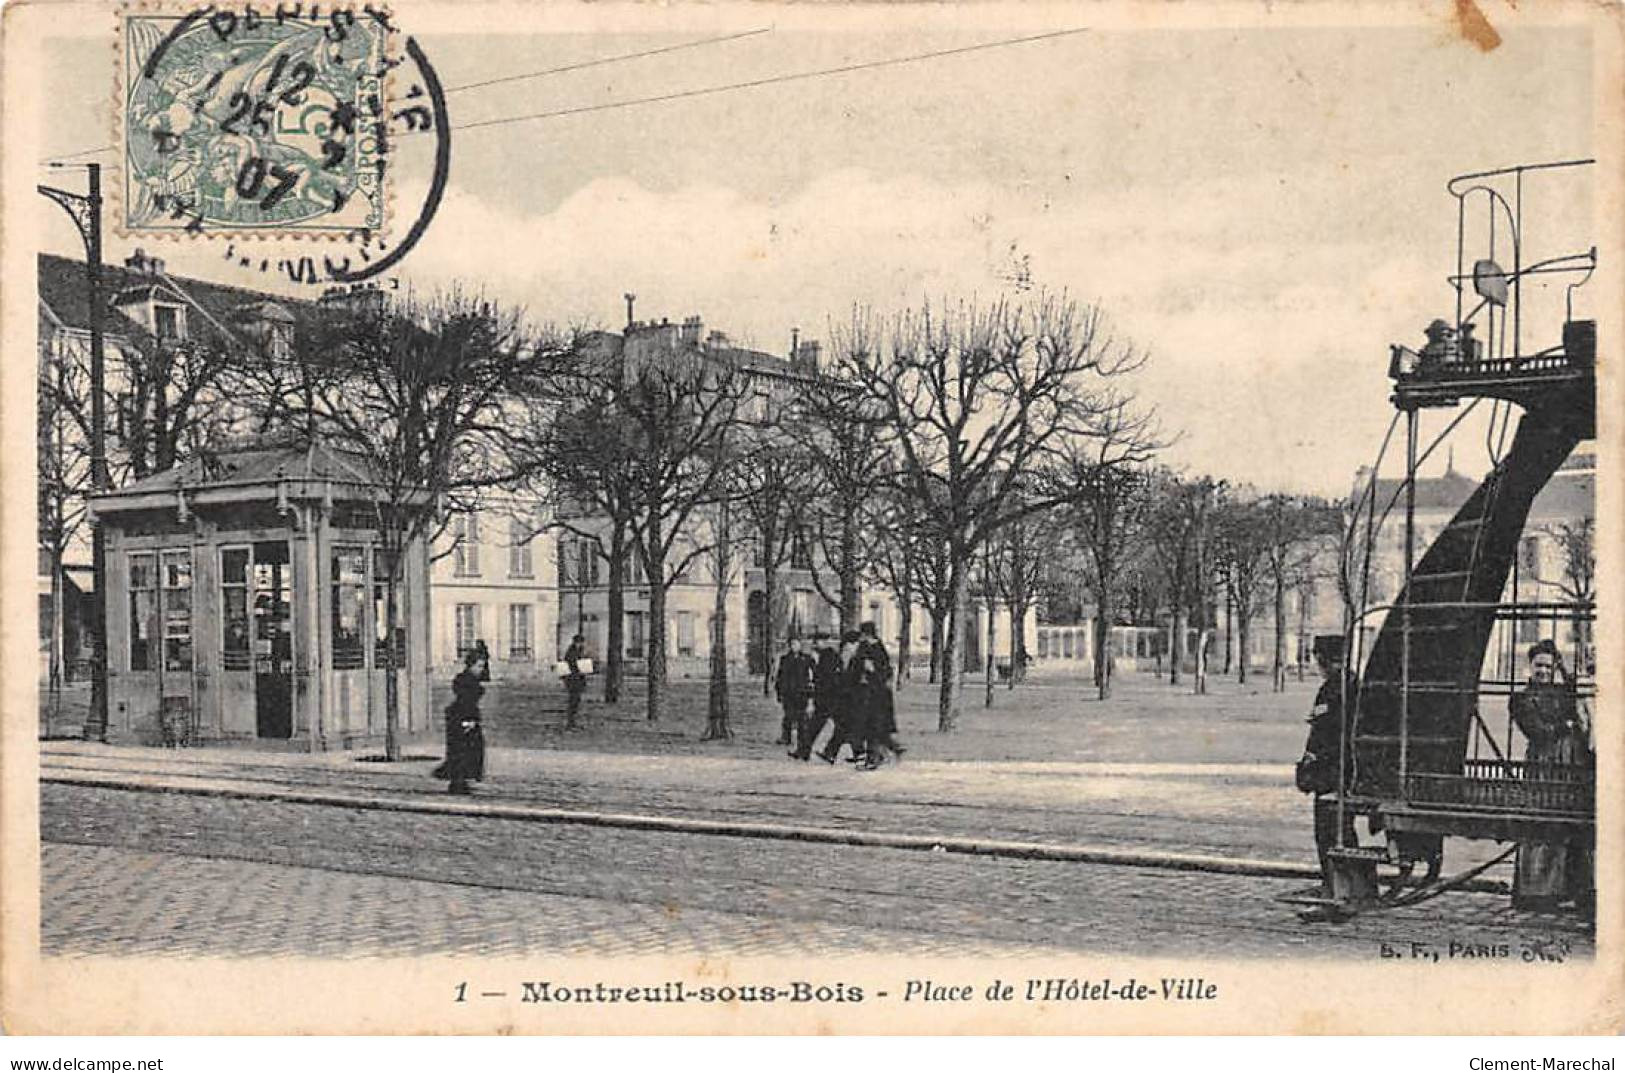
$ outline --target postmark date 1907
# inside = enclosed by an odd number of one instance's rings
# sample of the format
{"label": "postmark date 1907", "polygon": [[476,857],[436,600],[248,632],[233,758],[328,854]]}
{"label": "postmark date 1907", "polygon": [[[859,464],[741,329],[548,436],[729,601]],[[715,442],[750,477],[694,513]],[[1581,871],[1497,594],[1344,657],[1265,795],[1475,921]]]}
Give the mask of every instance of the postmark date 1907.
{"label": "postmark date 1907", "polygon": [[122,228],[126,233],[375,233],[384,222],[387,143],[384,79],[397,61],[390,56],[392,26],[387,12],[370,6],[357,10],[283,4],[269,11],[207,7],[173,13],[127,10],[121,13],[120,136],[124,168]]}

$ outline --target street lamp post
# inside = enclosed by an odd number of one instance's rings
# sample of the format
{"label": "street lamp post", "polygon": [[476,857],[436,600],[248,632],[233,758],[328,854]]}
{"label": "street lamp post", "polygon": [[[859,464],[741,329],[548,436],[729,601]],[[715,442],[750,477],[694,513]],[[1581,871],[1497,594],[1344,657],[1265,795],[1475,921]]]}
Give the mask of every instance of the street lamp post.
{"label": "street lamp post", "polygon": [[[91,381],[90,460],[92,491],[99,493],[109,488],[105,441],[105,402],[102,281],[101,165],[92,163],[83,165],[88,174],[87,193],[80,194],[41,184],[37,190],[61,206],[75,222],[85,246],[90,310]],[[105,539],[100,521],[91,513],[93,556],[92,690],[90,708],[83,730],[84,738],[105,741],[108,725]]]}

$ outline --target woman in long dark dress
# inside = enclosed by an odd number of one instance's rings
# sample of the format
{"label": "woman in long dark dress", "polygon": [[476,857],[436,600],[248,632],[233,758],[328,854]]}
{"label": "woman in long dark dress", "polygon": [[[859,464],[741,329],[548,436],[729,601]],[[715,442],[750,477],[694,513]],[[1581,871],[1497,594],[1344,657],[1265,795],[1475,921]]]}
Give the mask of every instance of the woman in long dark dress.
{"label": "woman in long dark dress", "polygon": [[[1525,689],[1510,698],[1511,717],[1527,740],[1526,761],[1531,779],[1571,778],[1573,771],[1595,765],[1586,723],[1578,705],[1575,684],[1552,641],[1542,641],[1529,649],[1530,679]],[[1513,905],[1520,908],[1549,909],[1571,899],[1582,911],[1590,905],[1592,883],[1590,846],[1582,839],[1554,842],[1527,840],[1520,842],[1515,870]]]}
{"label": "woman in long dark dress", "polygon": [[437,776],[449,779],[448,792],[452,794],[469,794],[469,782],[483,780],[485,761],[485,747],[479,702],[485,690],[481,682],[481,659],[478,651],[470,651],[465,657],[465,667],[452,681],[454,699],[446,709],[446,760],[436,770]]}

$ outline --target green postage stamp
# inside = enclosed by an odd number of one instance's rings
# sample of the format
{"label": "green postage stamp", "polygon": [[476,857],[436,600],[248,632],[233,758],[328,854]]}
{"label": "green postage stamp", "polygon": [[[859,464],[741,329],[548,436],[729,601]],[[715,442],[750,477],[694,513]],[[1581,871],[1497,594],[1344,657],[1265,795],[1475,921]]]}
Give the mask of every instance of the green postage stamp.
{"label": "green postage stamp", "polygon": [[384,122],[392,29],[387,12],[369,7],[358,10],[283,3],[272,9],[209,7],[163,12],[130,8],[120,12],[118,133],[123,165],[120,226],[126,234],[221,235],[351,235],[376,233],[385,221],[388,144]]}

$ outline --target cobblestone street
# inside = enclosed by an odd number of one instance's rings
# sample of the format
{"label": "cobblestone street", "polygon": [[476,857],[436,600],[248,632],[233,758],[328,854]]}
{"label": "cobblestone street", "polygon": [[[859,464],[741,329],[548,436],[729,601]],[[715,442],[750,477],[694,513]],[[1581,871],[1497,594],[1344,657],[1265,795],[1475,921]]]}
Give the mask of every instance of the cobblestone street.
{"label": "cobblestone street", "polygon": [[605,828],[47,784],[42,790],[43,946],[49,954],[170,953],[204,956],[285,954],[364,955],[667,952],[968,954],[1087,953],[1378,958],[1381,943],[1498,943],[1571,957],[1590,955],[1591,940],[1566,920],[1511,913],[1504,897],[1458,893],[1417,907],[1363,916],[1342,926],[1304,924],[1273,896],[1301,884],[1243,876]]}

